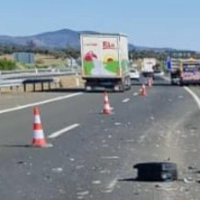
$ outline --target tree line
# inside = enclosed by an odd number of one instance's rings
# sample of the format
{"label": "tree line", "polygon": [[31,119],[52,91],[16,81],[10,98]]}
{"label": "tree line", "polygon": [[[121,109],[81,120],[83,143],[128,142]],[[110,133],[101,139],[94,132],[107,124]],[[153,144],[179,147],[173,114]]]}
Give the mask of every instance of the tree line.
{"label": "tree line", "polygon": [[72,58],[76,59],[80,57],[80,51],[76,49],[69,47],[67,47],[63,49],[55,49],[41,48],[33,46],[32,47],[28,46],[10,45],[0,45],[0,55],[8,54],[12,54],[16,52],[28,52],[42,54],[55,56],[53,57],[58,58]]}
{"label": "tree line", "polygon": [[134,60],[146,58],[156,58],[158,60],[163,61],[161,60],[166,60],[167,57],[175,58],[180,59],[187,59],[191,58],[200,59],[200,53],[193,51],[172,51],[162,50],[158,51],[148,50],[134,50],[129,52],[129,58]]}

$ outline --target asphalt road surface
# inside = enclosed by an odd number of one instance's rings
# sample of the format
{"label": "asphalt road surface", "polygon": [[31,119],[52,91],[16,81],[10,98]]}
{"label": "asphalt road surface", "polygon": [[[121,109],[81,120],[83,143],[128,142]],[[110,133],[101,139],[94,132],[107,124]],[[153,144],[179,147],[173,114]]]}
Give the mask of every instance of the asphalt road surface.
{"label": "asphalt road surface", "polygon": [[[93,200],[181,200],[200,200],[200,185],[198,181],[200,181],[200,110],[193,98],[184,88],[169,85],[166,81],[159,81],[156,85],[148,89],[147,97],[138,96],[139,85],[134,85],[131,91],[123,93],[115,93],[109,94],[110,104],[114,108],[113,115],[102,115],[103,93],[81,93],[73,97],[45,104],[39,106],[44,131],[49,143],[54,146],[50,148],[35,148],[27,147],[31,142],[33,136],[32,129],[33,116],[31,107],[0,114],[0,199],[9,200],[74,200],[78,199]],[[134,164],[153,161],[169,161],[177,163],[179,172],[179,181],[163,183],[159,182],[138,182],[133,180],[136,176],[133,166]],[[52,134],[61,130],[60,134]],[[67,132],[62,129],[71,129]]]}

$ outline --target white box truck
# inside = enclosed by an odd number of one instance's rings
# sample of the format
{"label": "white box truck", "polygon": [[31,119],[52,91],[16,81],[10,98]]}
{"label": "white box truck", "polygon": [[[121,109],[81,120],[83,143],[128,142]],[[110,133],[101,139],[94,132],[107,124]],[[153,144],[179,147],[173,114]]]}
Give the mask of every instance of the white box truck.
{"label": "white box truck", "polygon": [[85,89],[88,91],[98,90],[100,89],[118,91],[123,91],[131,88],[131,84],[129,70],[128,47],[128,41],[127,36],[120,34],[81,34],[80,38],[81,46],[82,73],[82,76],[85,81]]}
{"label": "white box truck", "polygon": [[144,58],[142,62],[142,70],[141,68],[142,73],[145,77],[152,76],[153,76],[154,71],[154,67],[155,67],[157,62],[155,58]]}

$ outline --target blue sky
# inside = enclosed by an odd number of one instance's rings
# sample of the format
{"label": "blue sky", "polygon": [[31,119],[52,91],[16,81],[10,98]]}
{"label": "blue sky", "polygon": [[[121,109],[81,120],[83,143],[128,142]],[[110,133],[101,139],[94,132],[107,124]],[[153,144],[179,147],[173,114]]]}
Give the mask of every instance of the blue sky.
{"label": "blue sky", "polygon": [[129,37],[131,43],[142,46],[161,47],[170,47],[196,50],[200,50],[200,0],[71,0],[1,0],[0,11],[0,35],[10,35],[17,36],[30,35],[43,32],[57,30],[65,28],[76,30],[92,30],[104,32],[119,32],[126,33]]}

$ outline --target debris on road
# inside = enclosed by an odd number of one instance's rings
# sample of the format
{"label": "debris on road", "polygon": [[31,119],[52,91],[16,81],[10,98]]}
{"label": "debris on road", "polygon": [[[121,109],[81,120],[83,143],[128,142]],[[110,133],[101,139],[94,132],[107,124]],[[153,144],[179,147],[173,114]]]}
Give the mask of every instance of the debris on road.
{"label": "debris on road", "polygon": [[150,118],[153,122],[155,120],[154,116],[151,116]]}
{"label": "debris on road", "polygon": [[28,164],[24,161],[18,161],[17,164],[22,165],[26,165]]}
{"label": "debris on road", "polygon": [[92,181],[92,184],[99,185],[97,184],[101,184],[101,181],[99,180],[94,180],[96,181]]}
{"label": "debris on road", "polygon": [[183,179],[184,183],[194,183],[194,182],[193,178],[189,177],[187,178],[185,178]]}
{"label": "debris on road", "polygon": [[63,172],[63,168],[53,168],[52,171],[56,173],[62,173]]}
{"label": "debris on road", "polygon": [[183,99],[183,96],[181,95],[177,97],[180,99]]}
{"label": "debris on road", "polygon": [[116,126],[119,126],[123,123],[118,122],[115,123]]}
{"label": "debris on road", "polygon": [[141,181],[148,181],[155,182],[159,181],[163,182],[168,181],[173,181],[178,180],[178,173],[177,166],[175,163],[167,162],[151,162],[149,163],[140,163],[133,166],[134,169],[137,169],[138,173],[136,180]]}
{"label": "debris on road", "polygon": [[89,191],[84,191],[82,192],[78,192],[77,195],[80,196],[85,196],[89,194]]}

